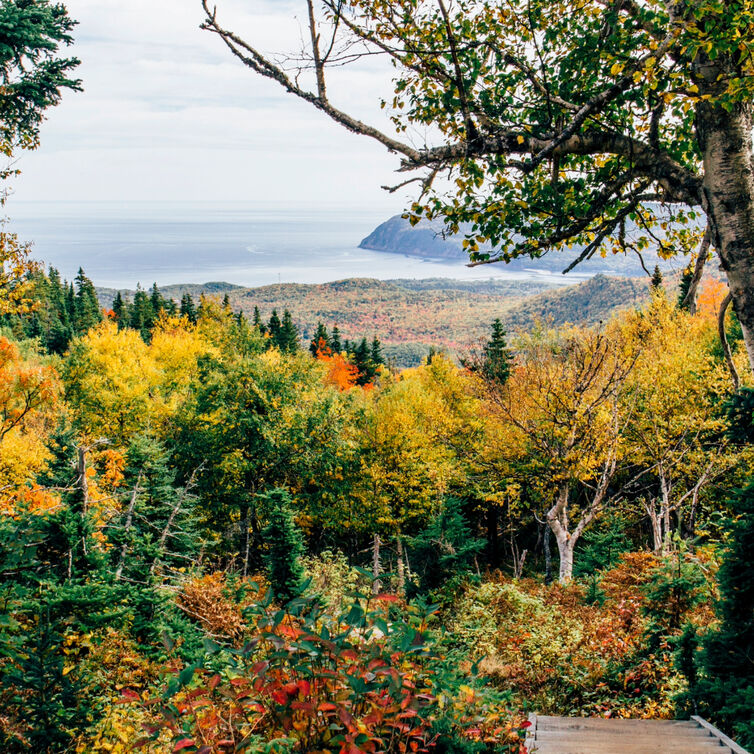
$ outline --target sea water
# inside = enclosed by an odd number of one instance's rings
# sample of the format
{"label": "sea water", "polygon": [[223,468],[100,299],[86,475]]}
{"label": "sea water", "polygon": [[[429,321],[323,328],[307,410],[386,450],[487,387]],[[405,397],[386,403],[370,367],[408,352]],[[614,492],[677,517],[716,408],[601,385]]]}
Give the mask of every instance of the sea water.
{"label": "sea water", "polygon": [[81,266],[97,286],[120,288],[157,285],[219,281],[251,287],[280,283],[320,283],[355,277],[386,279],[405,278],[504,279],[551,278],[553,283],[573,282],[545,272],[513,272],[498,264],[469,269],[462,260],[432,261],[404,255],[358,249],[359,242],[387,218],[384,211],[337,207],[268,207],[246,203],[98,202],[15,202],[11,199],[4,209],[8,217],[6,230],[18,233],[21,240],[33,243],[33,257],[58,269],[65,278],[72,279]]}

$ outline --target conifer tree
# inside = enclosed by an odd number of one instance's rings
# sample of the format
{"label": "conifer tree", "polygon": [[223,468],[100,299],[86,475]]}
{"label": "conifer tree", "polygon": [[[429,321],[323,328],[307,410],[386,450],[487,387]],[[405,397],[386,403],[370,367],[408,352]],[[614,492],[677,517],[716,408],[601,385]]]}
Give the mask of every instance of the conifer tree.
{"label": "conifer tree", "polygon": [[189,293],[184,293],[181,299],[180,310],[180,317],[186,317],[190,323],[195,324],[197,320],[197,311],[193,299]]}
{"label": "conifer tree", "polygon": [[73,318],[76,334],[85,334],[91,328],[103,320],[103,316],[93,283],[85,275],[83,269],[80,267],[75,280],[76,290],[73,302]]}
{"label": "conifer tree", "polygon": [[222,305],[223,310],[227,312],[232,311],[231,305],[230,302],[229,295],[226,293],[223,298]]}
{"label": "conifer tree", "polygon": [[155,315],[150,298],[142,288],[137,285],[137,289],[130,309],[131,310],[130,327],[138,331],[146,342],[150,341],[151,331],[154,324]]}
{"label": "conifer tree", "polygon": [[263,334],[268,330],[262,321],[260,313],[259,307],[255,305],[254,307],[253,318],[252,323],[254,327],[258,329],[261,334]]}
{"label": "conifer tree", "polygon": [[370,357],[372,362],[375,367],[385,364],[385,361],[381,345],[379,339],[375,336],[372,341],[370,353]]}
{"label": "conifer tree", "polygon": [[303,538],[294,518],[291,505],[291,497],[287,490],[278,488],[257,497],[268,523],[263,532],[263,541],[267,548],[264,559],[267,575],[276,598],[283,602],[288,602],[300,594],[303,578],[303,568],[299,559],[304,551]]}
{"label": "conifer tree", "polygon": [[276,342],[278,346],[283,352],[292,353],[296,352],[299,347],[299,337],[297,329],[293,322],[290,312],[286,309],[284,313],[279,332]]}
{"label": "conifer tree", "polygon": [[309,347],[311,354],[316,357],[322,348],[323,347],[330,347],[330,340],[326,326],[319,322],[314,335]]}
{"label": "conifer tree", "polygon": [[113,311],[119,329],[123,329],[128,326],[130,318],[129,308],[120,291],[118,291],[113,302]]}
{"label": "conifer tree", "polygon": [[708,716],[728,731],[745,747],[754,747],[754,664],[751,660],[754,656],[754,483],[750,485],[736,495],[733,504],[733,511],[736,519],[731,528],[731,541],[718,575],[721,599],[718,607],[721,623],[704,641],[702,668],[704,672],[695,689],[691,690],[704,716]]}
{"label": "conifer tree", "polygon": [[653,290],[657,291],[661,289],[663,284],[663,276],[661,271],[659,265],[655,265],[650,285]]}
{"label": "conifer tree", "polygon": [[331,335],[329,344],[331,349],[333,353],[341,353],[343,350],[343,345],[341,341],[340,332],[338,326],[334,325]]}
{"label": "conifer tree", "polygon": [[166,303],[155,281],[152,287],[150,297],[150,302],[152,309],[153,318],[157,318],[165,308]]}
{"label": "conifer tree", "polygon": [[359,373],[357,384],[362,385],[370,384],[376,373],[376,369],[371,359],[371,350],[365,336],[354,350],[353,357],[353,363]]}
{"label": "conifer tree", "polygon": [[482,368],[482,373],[487,379],[502,385],[509,379],[511,370],[512,356],[507,344],[505,328],[499,318],[493,322],[491,337],[484,349],[484,358]]}
{"label": "conifer tree", "polygon": [[267,331],[270,335],[272,344],[279,346],[280,340],[280,335],[282,327],[281,321],[276,309],[273,309],[272,314],[267,325]]}
{"label": "conifer tree", "polygon": [[484,548],[484,540],[475,538],[464,514],[462,501],[452,497],[446,499],[441,510],[433,519],[427,528],[409,541],[409,546],[412,554],[411,561],[419,578],[419,587],[421,591],[429,591],[447,583],[457,583],[475,570],[476,557]]}
{"label": "conifer tree", "polygon": [[693,265],[689,265],[683,270],[680,282],[678,300],[678,307],[688,310],[690,303],[685,301],[690,288],[694,275]]}

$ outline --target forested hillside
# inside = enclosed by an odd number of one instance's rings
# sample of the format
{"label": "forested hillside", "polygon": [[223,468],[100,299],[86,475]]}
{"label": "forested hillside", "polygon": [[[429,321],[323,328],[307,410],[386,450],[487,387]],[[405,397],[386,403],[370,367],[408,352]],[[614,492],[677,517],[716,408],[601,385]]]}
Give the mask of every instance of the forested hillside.
{"label": "forested hillside", "polygon": [[[601,275],[591,280],[558,288],[545,280],[501,280],[457,281],[437,279],[381,281],[369,279],[352,279],[320,285],[278,285],[247,289],[220,283],[186,286],[171,286],[160,289],[163,296],[179,301],[187,294],[198,302],[202,294],[227,296],[231,307],[251,318],[256,306],[265,317],[276,311],[289,310],[304,339],[312,339],[319,322],[338,326],[343,337],[351,339],[377,335],[382,342],[388,359],[400,367],[417,366],[432,347],[444,350],[453,357],[465,353],[485,336],[490,322],[499,317],[511,331],[530,329],[539,319],[556,325],[568,323],[593,324],[606,319],[620,309],[637,306],[649,299],[649,287],[646,279],[607,278]],[[109,309],[117,292],[99,289],[98,293],[101,304]],[[123,296],[133,298],[134,292],[122,292]]]}

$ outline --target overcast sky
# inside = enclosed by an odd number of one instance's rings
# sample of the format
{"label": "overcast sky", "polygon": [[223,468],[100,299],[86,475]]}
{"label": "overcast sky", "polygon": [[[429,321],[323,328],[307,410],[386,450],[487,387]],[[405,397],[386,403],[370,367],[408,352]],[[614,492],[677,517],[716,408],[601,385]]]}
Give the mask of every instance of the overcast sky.
{"label": "overcast sky", "polygon": [[[278,204],[337,203],[399,211],[405,200],[380,190],[380,184],[395,182],[396,157],[368,140],[351,135],[308,106],[279,91],[274,83],[260,79],[233,58],[216,36],[198,28],[203,14],[199,0],[66,0],[70,15],[80,22],[72,52],[83,61],[79,71],[85,92],[66,93],[63,104],[51,111],[42,129],[42,147],[20,159],[21,176],[15,183],[16,200],[238,200]],[[300,42],[302,0],[218,0],[219,19],[265,51],[294,50]],[[339,71],[329,91],[336,104],[378,124],[385,123],[378,106],[379,98],[390,93],[389,70],[373,63]]]}

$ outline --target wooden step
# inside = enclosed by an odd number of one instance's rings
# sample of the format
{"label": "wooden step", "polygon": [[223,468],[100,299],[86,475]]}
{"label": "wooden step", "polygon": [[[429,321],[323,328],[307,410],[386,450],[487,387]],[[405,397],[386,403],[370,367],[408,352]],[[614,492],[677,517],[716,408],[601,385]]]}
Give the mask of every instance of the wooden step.
{"label": "wooden step", "polygon": [[531,715],[526,745],[530,754],[748,754],[744,750],[711,725],[698,717],[689,721],[589,718],[568,718]]}

